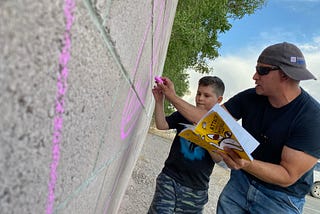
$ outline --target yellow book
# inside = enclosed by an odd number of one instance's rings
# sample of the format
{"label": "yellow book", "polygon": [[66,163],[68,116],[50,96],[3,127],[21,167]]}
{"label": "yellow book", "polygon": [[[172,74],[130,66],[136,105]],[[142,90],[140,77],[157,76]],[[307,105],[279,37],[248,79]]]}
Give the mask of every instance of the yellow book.
{"label": "yellow book", "polygon": [[260,143],[253,137],[226,111],[217,103],[208,113],[206,113],[196,126],[189,125],[183,130],[178,135],[210,151],[220,150],[224,152],[223,147],[229,147],[239,154],[241,158],[249,160],[253,160],[251,154],[256,148]]}

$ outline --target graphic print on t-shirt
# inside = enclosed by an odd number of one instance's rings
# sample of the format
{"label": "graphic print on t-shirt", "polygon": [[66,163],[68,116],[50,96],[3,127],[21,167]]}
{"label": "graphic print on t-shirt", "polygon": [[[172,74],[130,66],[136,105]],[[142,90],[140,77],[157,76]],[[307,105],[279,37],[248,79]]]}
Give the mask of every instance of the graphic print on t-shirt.
{"label": "graphic print on t-shirt", "polygon": [[203,159],[205,155],[205,151],[204,149],[189,141],[185,139],[180,137],[181,152],[184,156],[186,159],[193,160],[201,160]]}

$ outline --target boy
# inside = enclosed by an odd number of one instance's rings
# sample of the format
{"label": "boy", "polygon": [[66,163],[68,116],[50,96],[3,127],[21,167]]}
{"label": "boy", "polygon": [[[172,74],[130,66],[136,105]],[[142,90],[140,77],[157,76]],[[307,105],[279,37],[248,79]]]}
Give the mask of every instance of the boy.
{"label": "boy", "polygon": [[[169,155],[161,172],[157,177],[155,194],[148,212],[149,214],[158,213],[202,213],[203,207],[208,201],[208,191],[209,181],[215,162],[219,162],[221,158],[218,154],[211,153],[200,147],[178,136],[178,134],[186,127],[182,124],[194,124],[186,119],[177,111],[166,117],[163,109],[164,97],[159,86],[155,86],[152,91],[155,101],[155,117],[156,127],[161,130],[176,129],[177,133],[172,144]],[[199,79],[197,93],[195,99],[197,108],[208,111],[217,103],[221,103],[225,87],[223,82],[220,78],[213,76],[206,76]]]}

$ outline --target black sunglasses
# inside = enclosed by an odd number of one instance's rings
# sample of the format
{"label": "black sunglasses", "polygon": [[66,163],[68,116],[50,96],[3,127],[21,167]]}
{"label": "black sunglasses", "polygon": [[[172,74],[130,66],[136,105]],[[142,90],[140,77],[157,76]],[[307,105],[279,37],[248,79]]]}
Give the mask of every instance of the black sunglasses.
{"label": "black sunglasses", "polygon": [[260,75],[267,75],[270,71],[277,70],[281,70],[280,68],[276,66],[268,67],[260,66],[256,66],[256,72]]}

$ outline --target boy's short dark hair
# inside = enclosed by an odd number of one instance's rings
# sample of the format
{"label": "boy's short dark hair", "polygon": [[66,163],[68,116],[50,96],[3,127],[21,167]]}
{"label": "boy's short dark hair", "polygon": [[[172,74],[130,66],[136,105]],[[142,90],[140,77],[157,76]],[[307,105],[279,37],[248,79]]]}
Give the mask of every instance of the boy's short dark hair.
{"label": "boy's short dark hair", "polygon": [[223,96],[225,90],[225,86],[223,82],[219,77],[215,76],[203,76],[198,82],[198,86],[211,86],[214,90],[217,96]]}

